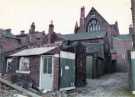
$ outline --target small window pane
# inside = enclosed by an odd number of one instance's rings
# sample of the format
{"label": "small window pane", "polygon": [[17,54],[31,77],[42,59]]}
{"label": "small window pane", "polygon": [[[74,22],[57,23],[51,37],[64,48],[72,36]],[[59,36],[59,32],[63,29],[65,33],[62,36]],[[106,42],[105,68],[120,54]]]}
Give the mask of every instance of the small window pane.
{"label": "small window pane", "polygon": [[48,73],[51,74],[52,72],[52,57],[48,57]]}
{"label": "small window pane", "polygon": [[43,60],[43,72],[46,73],[47,73],[47,57],[44,57]]}
{"label": "small window pane", "polygon": [[100,31],[100,25],[99,21],[98,21],[95,19],[91,19],[88,25],[87,31],[90,32],[96,31]]}
{"label": "small window pane", "polygon": [[14,60],[10,59],[7,59],[7,67],[6,72],[8,72],[12,71],[12,61]]}
{"label": "small window pane", "polygon": [[44,62],[43,67],[44,65],[43,70],[43,72],[46,73],[51,74],[52,72],[52,57],[50,56],[45,56],[44,58]]}

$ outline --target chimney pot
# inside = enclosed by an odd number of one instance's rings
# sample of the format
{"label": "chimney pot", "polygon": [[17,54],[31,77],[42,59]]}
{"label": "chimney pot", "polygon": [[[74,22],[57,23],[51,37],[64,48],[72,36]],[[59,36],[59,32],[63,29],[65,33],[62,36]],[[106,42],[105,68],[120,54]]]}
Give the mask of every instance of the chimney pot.
{"label": "chimney pot", "polygon": [[11,34],[11,29],[10,28],[5,30],[6,32],[10,32]]}
{"label": "chimney pot", "polygon": [[23,35],[25,34],[25,31],[23,30],[20,31],[22,36]]}

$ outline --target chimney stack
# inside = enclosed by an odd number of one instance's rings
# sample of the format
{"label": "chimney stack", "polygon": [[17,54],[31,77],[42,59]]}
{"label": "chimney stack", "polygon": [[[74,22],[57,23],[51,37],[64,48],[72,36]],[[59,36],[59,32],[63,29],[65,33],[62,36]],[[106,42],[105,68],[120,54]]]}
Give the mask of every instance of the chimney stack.
{"label": "chimney stack", "polygon": [[49,25],[48,33],[49,31],[48,36],[48,44],[51,44],[53,39],[54,29],[53,21],[51,21],[51,23]]}
{"label": "chimney stack", "polygon": [[133,43],[133,49],[135,49],[135,0],[131,0],[131,7],[132,15],[133,27],[132,39]]}
{"label": "chimney stack", "polygon": [[49,31],[47,32],[52,33],[54,32],[54,27],[53,22],[52,20],[50,25],[49,23]]}
{"label": "chimney stack", "polygon": [[25,34],[25,31],[23,30],[20,31],[22,36],[23,35]]}
{"label": "chimney stack", "polygon": [[84,5],[81,9],[80,16],[80,32],[84,32],[84,31],[85,23],[84,25],[85,21],[85,9]]}
{"label": "chimney stack", "polygon": [[81,7],[81,12],[80,17],[85,17],[85,7],[83,7],[85,6]]}
{"label": "chimney stack", "polygon": [[6,29],[5,31],[11,33],[11,29],[9,28],[10,29]]}
{"label": "chimney stack", "polygon": [[31,24],[29,32],[30,34],[35,32],[35,27],[36,29],[35,24],[33,21],[32,24]]}

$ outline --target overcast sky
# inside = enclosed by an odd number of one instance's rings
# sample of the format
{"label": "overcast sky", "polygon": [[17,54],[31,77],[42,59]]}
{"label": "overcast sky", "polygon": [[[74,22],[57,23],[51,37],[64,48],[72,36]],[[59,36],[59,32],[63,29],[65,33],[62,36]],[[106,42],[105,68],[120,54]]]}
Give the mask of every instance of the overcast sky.
{"label": "overcast sky", "polygon": [[79,22],[80,12],[80,8],[84,5],[86,9],[86,15],[90,10],[93,5],[98,11],[110,24],[116,22],[114,21],[118,21],[119,26],[121,35],[122,34],[124,34],[128,33],[128,28],[131,23],[131,12],[130,8],[131,8],[130,4],[130,0],[0,0],[0,28],[5,28],[3,29],[10,28],[11,28],[13,33],[18,34],[20,33],[20,30],[26,30],[24,31],[28,32],[30,26],[33,21],[35,22],[36,26],[36,30],[41,31],[45,30],[46,34],[48,31],[48,26],[51,20],[53,20],[55,27],[55,31],[61,33],[73,33],[75,22],[77,21]]}

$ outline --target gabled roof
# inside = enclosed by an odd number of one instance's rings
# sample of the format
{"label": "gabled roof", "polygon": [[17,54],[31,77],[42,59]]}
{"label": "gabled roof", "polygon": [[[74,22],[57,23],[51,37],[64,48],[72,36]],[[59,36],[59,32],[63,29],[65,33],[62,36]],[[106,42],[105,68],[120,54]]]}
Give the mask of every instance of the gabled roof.
{"label": "gabled roof", "polygon": [[41,48],[36,48],[26,49],[11,55],[9,56],[26,56],[39,55],[44,54],[56,48],[57,47],[39,47]]}
{"label": "gabled roof", "polygon": [[101,38],[105,37],[105,32],[79,32],[81,33],[73,34],[69,34],[61,35],[60,37],[65,40],[75,41],[76,40],[81,40],[94,39]]}
{"label": "gabled roof", "polygon": [[94,14],[97,15],[102,19],[108,24],[109,24],[98,11],[97,11],[93,6],[87,15],[86,18],[90,16],[89,15],[93,14],[92,13],[92,12],[96,13]]}

